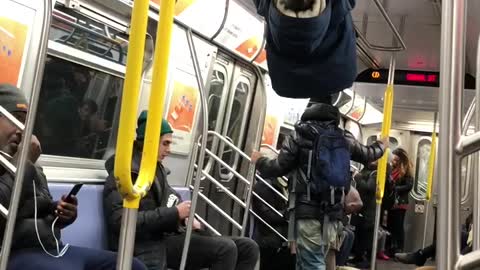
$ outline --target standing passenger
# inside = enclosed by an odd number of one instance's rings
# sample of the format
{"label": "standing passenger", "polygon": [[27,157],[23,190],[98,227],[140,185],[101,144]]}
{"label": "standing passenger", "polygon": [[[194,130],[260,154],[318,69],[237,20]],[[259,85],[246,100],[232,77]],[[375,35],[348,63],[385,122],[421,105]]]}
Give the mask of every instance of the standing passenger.
{"label": "standing passenger", "polygon": [[[347,131],[338,130],[340,119],[340,114],[337,108],[331,105],[331,97],[323,98],[321,103],[312,104],[303,114],[300,121],[295,125],[295,135],[286,138],[277,158],[271,159],[264,157],[258,152],[252,153],[252,162],[256,162],[258,171],[266,177],[275,177],[289,174],[290,203],[295,204],[294,211],[294,220],[290,221],[290,226],[295,225],[296,233],[295,237],[297,249],[297,270],[325,270],[326,252],[330,249],[338,250],[340,245],[340,239],[339,235],[342,231],[342,219],[344,215],[344,195],[349,192],[351,179],[350,172],[350,159],[365,164],[378,159],[383,155],[385,148],[385,142],[376,142],[369,146],[362,145]],[[320,157],[333,163],[323,165],[337,171],[340,167],[329,157],[338,156],[342,171],[338,171],[342,176],[342,185],[345,181],[345,186],[335,188],[325,185],[328,179],[310,179],[309,170],[318,170],[317,166],[312,167],[309,159],[316,143],[323,149],[324,154],[333,152],[333,156],[327,157],[327,155]],[[319,134],[328,134],[333,131],[335,135],[342,134],[337,137],[330,134],[328,138]],[[325,144],[324,139],[329,139],[332,145]],[[317,192],[317,188],[321,184],[325,188]],[[338,146],[342,153],[335,152],[337,148]],[[293,194],[296,199],[291,199]],[[336,144],[334,148],[329,147]],[[317,161],[318,165],[323,163]],[[314,153],[316,157],[319,153]]]}
{"label": "standing passenger", "polygon": [[390,253],[392,256],[396,253],[403,252],[404,244],[404,220],[406,212],[408,208],[409,198],[409,193],[413,186],[413,176],[412,165],[407,153],[404,149],[398,148],[393,151],[392,167],[393,171],[391,176],[394,187],[395,201],[393,208],[388,212],[387,227],[391,234],[390,243]]}

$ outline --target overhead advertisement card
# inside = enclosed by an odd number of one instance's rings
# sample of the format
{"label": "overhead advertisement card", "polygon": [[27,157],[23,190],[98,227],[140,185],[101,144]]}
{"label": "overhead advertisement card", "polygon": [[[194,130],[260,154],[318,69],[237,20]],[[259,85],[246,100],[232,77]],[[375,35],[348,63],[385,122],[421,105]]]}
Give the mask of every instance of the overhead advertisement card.
{"label": "overhead advertisement card", "polygon": [[28,46],[31,36],[31,31],[34,19],[35,19],[35,11],[27,7],[11,1],[0,0],[0,27],[0,83],[7,83],[18,86],[20,85],[21,79],[23,72],[27,54]]}

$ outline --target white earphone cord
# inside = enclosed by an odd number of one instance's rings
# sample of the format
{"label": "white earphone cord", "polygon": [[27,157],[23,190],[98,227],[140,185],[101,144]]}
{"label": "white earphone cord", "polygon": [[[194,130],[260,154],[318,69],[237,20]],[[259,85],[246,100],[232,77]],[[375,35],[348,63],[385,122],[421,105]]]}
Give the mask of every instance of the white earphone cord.
{"label": "white earphone cord", "polygon": [[44,252],[48,255],[54,258],[59,258],[63,256],[67,252],[69,245],[70,244],[66,244],[62,250],[60,251],[59,241],[56,237],[54,230],[56,222],[58,221],[59,217],[57,216],[53,222],[51,228],[52,234],[55,240],[57,253],[59,255],[54,255],[48,252],[44,246],[41,239],[38,229],[37,212],[37,206],[36,187],[34,179],[33,181],[34,202],[34,219],[35,227],[37,238]]}

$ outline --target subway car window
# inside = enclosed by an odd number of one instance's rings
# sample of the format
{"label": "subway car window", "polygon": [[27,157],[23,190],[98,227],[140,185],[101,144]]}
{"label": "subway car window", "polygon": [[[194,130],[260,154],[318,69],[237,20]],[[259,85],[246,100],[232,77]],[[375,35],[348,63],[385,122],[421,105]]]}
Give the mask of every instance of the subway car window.
{"label": "subway car window", "polygon": [[428,180],[428,172],[429,160],[431,148],[431,141],[427,139],[421,139],[418,143],[417,147],[416,172],[414,192],[423,199],[426,195],[427,186]]}
{"label": "subway car window", "polygon": [[111,138],[113,122],[115,118],[116,107],[120,106],[119,102],[123,84],[123,79],[67,61],[52,57],[48,57],[46,63],[35,124],[34,133],[40,140],[44,154],[97,159],[101,159],[105,153],[108,143]]}
{"label": "subway car window", "polygon": [[[54,41],[97,56],[102,58],[122,65],[126,64],[127,47],[128,43],[127,38],[120,33],[109,27],[80,14],[67,9],[61,10],[55,10],[52,15],[52,20],[49,35],[49,39]],[[59,6],[58,9],[64,9]]]}

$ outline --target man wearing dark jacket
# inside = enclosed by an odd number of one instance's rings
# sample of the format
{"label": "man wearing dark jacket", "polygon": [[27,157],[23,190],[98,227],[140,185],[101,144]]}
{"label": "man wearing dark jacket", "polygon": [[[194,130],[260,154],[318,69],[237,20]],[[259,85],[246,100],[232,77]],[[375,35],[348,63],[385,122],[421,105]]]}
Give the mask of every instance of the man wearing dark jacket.
{"label": "man wearing dark jacket", "polygon": [[[260,270],[295,269],[295,256],[291,254],[288,243],[281,238],[268,227],[261,222],[256,220],[254,239],[259,244],[261,255]],[[261,181],[257,182],[254,187],[254,192],[266,202],[276,209],[279,212],[285,215],[288,206],[287,202],[278,195],[277,192],[288,198],[288,183],[282,177],[265,178],[265,180],[274,190]],[[276,230],[284,236],[287,236],[288,223],[286,218],[279,215],[263,202],[254,196],[252,203],[252,208],[259,216]]]}
{"label": "man wearing dark jacket", "polygon": [[[354,249],[355,257],[354,261],[357,267],[362,269],[370,267],[370,262],[374,231],[374,227],[376,211],[376,183],[378,162],[372,162],[365,167],[362,171],[355,176],[356,187],[359,193],[363,203],[363,207],[361,211],[352,218],[352,223],[355,227],[355,236]],[[388,169],[386,174],[387,180],[390,175],[390,173]]]}
{"label": "man wearing dark jacket", "polygon": [[[64,196],[57,202],[52,200],[47,184],[47,180],[40,167],[34,165],[41,153],[40,142],[33,135],[31,145],[29,159],[26,166],[21,197],[12,244],[12,250],[8,266],[8,270],[63,270],[67,269],[78,270],[115,270],[117,256],[114,252],[64,245],[59,239],[61,230],[74,222],[77,216],[77,200],[74,196],[69,199]],[[4,116],[0,114],[0,154],[15,164],[17,160],[17,151],[22,139],[22,132]],[[0,105],[21,122],[25,121],[28,105],[26,100],[21,90],[11,85],[0,84]],[[7,208],[10,203],[15,177],[0,166],[0,203]],[[132,269],[139,270],[146,270],[146,267],[135,258]],[[3,237],[6,221],[2,216],[0,220],[0,237]]]}
{"label": "man wearing dark jacket", "polygon": [[[307,174],[309,152],[313,149],[312,144],[318,134],[318,130],[327,127],[338,127],[340,120],[340,114],[337,108],[331,105],[331,97],[322,99],[322,103],[312,104],[303,114],[300,121],[295,126],[294,136],[286,138],[276,159],[267,159],[257,152],[252,153],[252,162],[256,162],[258,170],[266,177],[274,177],[289,174],[289,188],[295,185],[295,190],[289,190],[295,193],[295,221],[297,253],[297,269],[310,270],[316,269],[325,270],[325,256],[329,248],[338,250],[340,243],[338,235],[342,230],[341,219],[343,215],[344,205],[335,197],[335,204],[326,205],[323,201],[329,201],[330,193],[317,198],[308,199],[305,175]],[[376,142],[369,146],[362,145],[346,130],[344,134],[350,151],[352,160],[365,164],[378,159],[383,155],[385,146],[384,142]],[[343,193],[349,193],[350,182]]]}
{"label": "man wearing dark jacket", "polygon": [[[180,196],[168,185],[166,168],[162,164],[163,159],[169,155],[173,131],[166,120],[162,120],[161,136],[159,145],[156,175],[151,188],[147,194],[140,202],[136,227],[136,238],[134,250],[134,254],[146,264],[149,270],[164,270],[168,268],[178,269],[180,262],[185,238],[184,227],[190,212],[190,201],[182,202]],[[253,270],[259,255],[258,247],[253,240],[246,238],[229,238],[212,236],[202,229],[200,223],[195,220],[187,262],[187,269],[194,269],[209,268],[213,270]],[[122,198],[117,189],[114,174],[114,158],[113,156],[104,164],[109,174],[106,182],[104,192],[104,211],[107,224],[110,231],[109,248],[117,249],[121,224],[122,208]],[[132,180],[137,178],[140,166],[147,116],[147,112],[143,111],[138,119],[137,138],[135,142],[132,161]]]}

